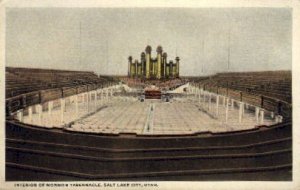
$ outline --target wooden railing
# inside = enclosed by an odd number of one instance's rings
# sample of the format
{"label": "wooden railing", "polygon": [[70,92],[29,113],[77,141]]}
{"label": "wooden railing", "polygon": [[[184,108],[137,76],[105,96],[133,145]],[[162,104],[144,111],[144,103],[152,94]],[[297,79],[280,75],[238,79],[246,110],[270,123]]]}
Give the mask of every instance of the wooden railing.
{"label": "wooden railing", "polygon": [[207,84],[199,83],[192,83],[193,86],[197,86],[204,89],[204,90],[212,92],[218,94],[230,97],[236,100],[245,102],[255,106],[261,107],[267,110],[275,112],[277,114],[284,116],[284,118],[291,118],[292,116],[292,104],[283,100],[278,99],[276,98],[263,95],[259,95],[253,94],[247,92],[235,90],[228,88],[221,87]]}
{"label": "wooden railing", "polygon": [[10,116],[10,115],[18,110],[23,109],[29,106],[39,104],[53,100],[54,100],[71,96],[77,94],[90,91],[112,85],[114,83],[100,83],[98,84],[91,84],[83,85],[72,87],[66,87],[51,89],[34,91],[9,98],[6,99],[6,116]]}

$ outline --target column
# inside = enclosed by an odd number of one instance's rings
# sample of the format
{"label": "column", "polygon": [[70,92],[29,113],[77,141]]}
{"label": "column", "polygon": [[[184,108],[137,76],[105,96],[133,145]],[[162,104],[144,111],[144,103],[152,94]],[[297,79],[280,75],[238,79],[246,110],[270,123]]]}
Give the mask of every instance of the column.
{"label": "column", "polygon": [[229,100],[227,97],[226,103],[225,116],[225,121],[227,124],[228,120],[228,114],[229,104]]}
{"label": "column", "polygon": [[95,108],[93,109],[97,110],[97,91],[95,89],[94,94],[94,106]]}
{"label": "column", "polygon": [[245,105],[242,101],[242,115],[244,118],[245,106]]}
{"label": "column", "polygon": [[37,106],[36,104],[36,109],[38,113],[38,125],[42,125],[42,105],[38,104]]}
{"label": "column", "polygon": [[275,118],[275,122],[278,123],[279,123],[279,115],[276,115]]}
{"label": "column", "polygon": [[100,99],[100,103],[102,106],[104,97],[104,92],[102,88],[101,90]]}
{"label": "column", "polygon": [[282,123],[283,121],[283,116],[279,115],[279,123]]}
{"label": "column", "polygon": [[231,105],[233,111],[234,109],[234,99],[231,99]]}
{"label": "column", "polygon": [[[203,98],[203,108],[207,107],[206,106],[206,101],[207,97],[206,99],[207,95],[207,93],[208,92],[204,91]],[[208,103],[208,102],[207,101],[207,103]]]}
{"label": "column", "polygon": [[83,93],[83,103],[86,103],[87,102],[86,93],[87,92]]}
{"label": "column", "polygon": [[60,119],[62,126],[64,123],[64,118],[65,104],[65,99],[63,98],[60,99],[60,105],[61,103],[60,108]]}
{"label": "column", "polygon": [[110,95],[112,98],[113,94],[113,89],[110,89]]}
{"label": "column", "polygon": [[29,106],[28,109],[28,115],[29,123],[32,124],[32,106]]}
{"label": "column", "polygon": [[98,88],[96,91],[96,96],[97,108],[101,107],[100,106],[99,95],[100,97],[100,91]]}
{"label": "column", "polygon": [[198,96],[199,106],[201,102],[201,90],[199,88],[198,94]]}
{"label": "column", "polygon": [[245,109],[249,109],[249,104],[246,103],[245,105]]}
{"label": "column", "polygon": [[257,107],[255,107],[255,113],[256,123],[259,123],[259,108]]}
{"label": "column", "polygon": [[243,104],[241,101],[239,104],[239,123],[243,122],[242,121],[242,110]]}
{"label": "column", "polygon": [[88,99],[87,96],[88,98],[87,93],[86,91],[83,95],[83,100],[85,109],[88,110]]}
{"label": "column", "polygon": [[23,110],[21,109],[22,110],[18,110],[17,113],[17,119],[21,122],[23,122]]}
{"label": "column", "polygon": [[226,105],[226,98],[227,97],[223,96],[223,107],[227,106]]}
{"label": "column", "polygon": [[92,91],[89,91],[88,95],[89,93],[89,99],[90,109],[91,107],[90,112],[93,110],[93,101],[92,97],[93,93]]}
{"label": "column", "polygon": [[49,101],[48,104],[48,118],[49,126],[53,127],[52,126],[53,124],[52,113],[53,105],[53,101]]}
{"label": "column", "polygon": [[79,111],[78,100],[78,96],[80,95],[75,95],[75,111],[76,119],[80,118],[79,117]]}
{"label": "column", "polygon": [[270,115],[271,119],[274,119],[274,112],[270,112]]}
{"label": "column", "polygon": [[216,116],[220,115],[219,114],[219,95],[216,95]]}
{"label": "column", "polygon": [[109,97],[108,99],[109,93],[107,88],[106,91],[106,101],[108,101]]}
{"label": "column", "polygon": [[211,110],[211,93],[209,93],[209,105],[208,109]]}
{"label": "column", "polygon": [[51,117],[53,105],[53,101],[49,101],[48,104],[48,116]]}
{"label": "column", "polygon": [[260,112],[260,124],[263,124],[264,122],[264,111],[262,109]]}

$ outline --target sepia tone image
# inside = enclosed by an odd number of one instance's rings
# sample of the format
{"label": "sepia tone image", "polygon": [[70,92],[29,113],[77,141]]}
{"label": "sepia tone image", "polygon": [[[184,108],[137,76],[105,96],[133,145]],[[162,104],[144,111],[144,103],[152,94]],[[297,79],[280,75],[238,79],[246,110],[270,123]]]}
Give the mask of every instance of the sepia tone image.
{"label": "sepia tone image", "polygon": [[292,167],[292,10],[287,8],[33,8],[6,8],[5,54],[5,181],[213,181],[291,181],[293,176]]}

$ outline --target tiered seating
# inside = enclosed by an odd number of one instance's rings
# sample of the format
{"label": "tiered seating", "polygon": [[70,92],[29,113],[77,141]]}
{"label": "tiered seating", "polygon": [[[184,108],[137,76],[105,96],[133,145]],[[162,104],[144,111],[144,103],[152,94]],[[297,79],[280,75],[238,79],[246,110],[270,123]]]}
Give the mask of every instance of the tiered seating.
{"label": "tiered seating", "polygon": [[99,78],[94,72],[72,71],[58,70],[38,69],[18,68],[6,67],[6,96],[7,98],[33,91],[54,88],[69,87],[79,85],[90,84],[103,83],[107,82],[107,78]]}
{"label": "tiered seating", "polygon": [[172,137],[159,137],[153,136],[149,137],[130,135],[92,135],[75,132],[66,132],[62,130],[52,130],[21,125],[13,122],[7,122],[6,127],[6,180],[21,181],[84,180],[181,180],[189,181],[194,180],[240,180],[244,181],[259,180],[280,180],[292,180],[291,123],[282,124],[275,126],[232,133],[216,134],[183,135]]}
{"label": "tiered seating", "polygon": [[187,81],[183,79],[178,78],[176,79],[164,80],[166,79],[158,80],[145,80],[137,78],[133,78],[123,77],[119,79],[129,86],[135,88],[143,88],[150,85],[154,85],[159,88],[163,90],[171,90],[176,88],[186,83]]}
{"label": "tiered seating", "polygon": [[49,88],[50,87],[46,84],[41,82],[41,81],[33,79],[34,78],[25,78],[16,74],[10,72],[6,72],[6,96],[7,98],[21,94],[32,91]]}
{"label": "tiered seating", "polygon": [[279,99],[287,102],[291,102],[291,71],[268,71],[266,72],[251,72],[229,73],[220,73],[208,78],[201,77],[197,79],[198,78],[190,79],[190,80],[196,83],[200,83],[204,85],[215,86],[223,87],[254,94],[266,96]]}

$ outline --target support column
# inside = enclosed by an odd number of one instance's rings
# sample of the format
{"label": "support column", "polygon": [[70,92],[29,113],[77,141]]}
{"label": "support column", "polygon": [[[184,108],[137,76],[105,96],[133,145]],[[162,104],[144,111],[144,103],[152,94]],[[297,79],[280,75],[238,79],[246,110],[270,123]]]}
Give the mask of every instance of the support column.
{"label": "support column", "polygon": [[211,110],[211,93],[209,93],[209,108],[207,109]]}
{"label": "support column", "polygon": [[259,108],[257,107],[255,107],[255,113],[256,123],[259,123]]}
{"label": "support column", "polygon": [[61,103],[60,108],[60,118],[61,124],[64,124],[64,119],[65,105],[65,99],[63,98],[60,99],[60,105]]}
{"label": "support column", "polygon": [[280,115],[279,118],[279,123],[282,123],[283,121],[283,116]]}
{"label": "support column", "polygon": [[106,101],[108,101],[109,97],[108,99],[109,93],[107,88],[106,91]]}
{"label": "support column", "polygon": [[93,91],[89,91],[89,99],[90,107],[91,107],[90,111],[93,111],[93,98],[92,100]]}
{"label": "support column", "polygon": [[18,110],[17,113],[17,119],[21,122],[23,122],[23,110],[21,109],[22,110]]}
{"label": "support column", "polygon": [[245,105],[245,109],[249,109],[249,104],[246,103]]}
{"label": "support column", "polygon": [[110,95],[112,98],[113,94],[113,89],[110,89]]}
{"label": "support column", "polygon": [[42,125],[42,105],[38,104],[37,106],[36,104],[36,109],[38,113],[38,125]]}
{"label": "support column", "polygon": [[79,117],[79,111],[78,100],[78,96],[80,95],[75,95],[75,111],[76,119],[80,118]]}
{"label": "support column", "polygon": [[227,97],[223,96],[223,107],[227,106],[226,105],[226,98]]}
{"label": "support column", "polygon": [[231,99],[231,107],[233,111],[234,109],[234,99]]}
{"label": "support column", "polygon": [[101,90],[100,99],[100,103],[102,106],[104,97],[104,92],[102,88]]}
{"label": "support column", "polygon": [[97,91],[95,89],[94,94],[94,105],[96,111],[97,109]]}
{"label": "support column", "polygon": [[198,96],[199,106],[201,102],[201,90],[199,88]]}
{"label": "support column", "polygon": [[271,119],[274,119],[274,112],[271,112],[270,115]]}
{"label": "support column", "polygon": [[29,123],[32,124],[32,106],[29,106],[28,109],[28,115]]}
{"label": "support column", "polygon": [[51,118],[53,106],[53,101],[49,101],[48,104],[48,116]]}
{"label": "support column", "polygon": [[278,123],[279,123],[278,115],[276,115],[275,118],[275,122]]}
{"label": "support column", "polygon": [[216,95],[216,116],[220,115],[219,114],[219,95]]}
{"label": "support column", "polygon": [[206,106],[205,103],[206,105],[206,92],[204,90],[203,95],[203,108],[207,107]]}
{"label": "support column", "polygon": [[229,104],[229,100],[227,97],[226,103],[225,116],[225,121],[227,124],[228,120],[228,114]]}
{"label": "support column", "polygon": [[241,101],[239,104],[239,123],[243,122],[242,121],[242,110],[243,104]]}
{"label": "support column", "polygon": [[264,122],[264,111],[262,109],[260,112],[260,124],[263,124]]}
{"label": "support column", "polygon": [[87,101],[87,95],[86,91],[83,95],[83,102],[86,103]]}
{"label": "support column", "polygon": [[51,126],[52,128],[53,123],[52,116],[53,102],[54,101],[49,101],[48,104],[48,118],[49,126]]}

